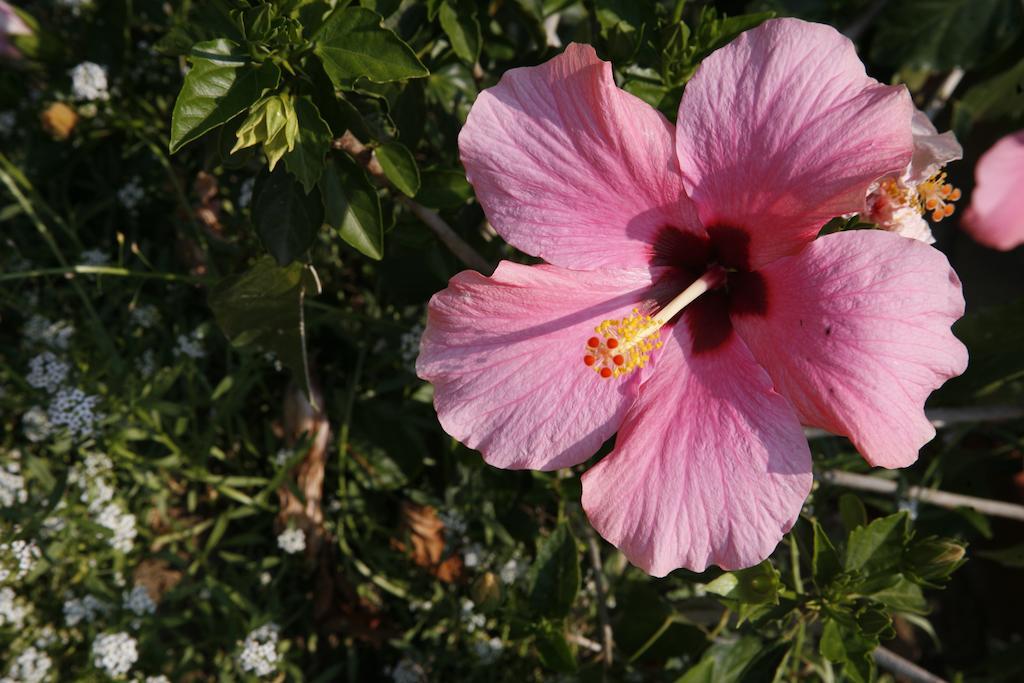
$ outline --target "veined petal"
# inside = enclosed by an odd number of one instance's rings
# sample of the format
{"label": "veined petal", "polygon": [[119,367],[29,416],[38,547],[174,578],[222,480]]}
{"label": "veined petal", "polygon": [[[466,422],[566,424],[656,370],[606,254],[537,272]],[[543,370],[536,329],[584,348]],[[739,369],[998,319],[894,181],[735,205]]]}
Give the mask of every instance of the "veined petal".
{"label": "veined petal", "polygon": [[976,168],[976,185],[964,221],[965,228],[977,242],[995,249],[1010,250],[1024,242],[1024,149],[1024,130],[1003,138],[982,156]]}
{"label": "veined petal", "polygon": [[823,224],[834,216],[860,211],[869,185],[879,177],[902,174],[912,157],[912,104],[906,88],[885,86],[867,76],[851,42],[831,27],[790,19],[767,20],[708,57],[687,86],[679,109],[676,142],[686,189],[706,226],[723,225],[750,233],[750,263],[754,268],[797,251],[816,236]]}
{"label": "veined petal", "polygon": [[965,312],[960,281],[942,253],[920,242],[882,231],[860,230],[823,236],[796,255],[775,261],[759,271],[765,282],[768,304],[764,315],[733,315],[733,325],[760,364],[766,368],[778,391],[792,402],[803,422],[849,438],[870,464],[890,468],[907,466],[916,460],[920,447],[934,437],[935,431],[923,412],[924,404],[931,392],[966,369],[968,351],[951,333],[949,326]]}
{"label": "veined petal", "polygon": [[657,110],[615,86],[610,64],[598,59],[592,46],[571,44],[562,54],[537,67],[519,68],[508,71],[497,85],[480,94],[459,137],[460,154],[469,178],[491,224],[507,241],[523,251],[561,266],[583,269],[611,266],[647,265],[656,232],[667,225],[684,228],[696,225],[696,215],[684,194],[673,142],[673,127]]}
{"label": "veined petal", "polygon": [[652,281],[647,269],[608,269],[597,272],[572,271],[548,265],[528,266],[502,261],[490,279],[470,270],[454,276],[446,289],[432,297],[417,366],[418,375],[434,384],[436,412],[445,431],[471,448],[479,449],[488,463],[501,468],[549,470],[574,465],[588,458],[618,429],[623,416],[636,397],[641,372],[605,381],[583,363],[587,342],[602,320],[625,317],[633,307],[647,298]]}
{"label": "veined petal", "polygon": [[689,326],[677,324],[617,437],[615,450],[584,474],[582,503],[592,524],[601,535],[624,552],[630,561],[653,576],[662,576],[681,566],[699,572],[714,564],[729,570],[751,566],[766,558],[795,521],[812,484],[811,459],[807,442],[791,405],[772,389],[771,381],[735,334],[712,352],[692,355]]}
{"label": "veined petal", "polygon": [[914,148],[911,162],[902,179],[907,186],[914,187],[927,180],[948,163],[962,158],[962,148],[953,132],[948,130],[940,135],[932,123],[922,111],[914,109],[911,124]]}

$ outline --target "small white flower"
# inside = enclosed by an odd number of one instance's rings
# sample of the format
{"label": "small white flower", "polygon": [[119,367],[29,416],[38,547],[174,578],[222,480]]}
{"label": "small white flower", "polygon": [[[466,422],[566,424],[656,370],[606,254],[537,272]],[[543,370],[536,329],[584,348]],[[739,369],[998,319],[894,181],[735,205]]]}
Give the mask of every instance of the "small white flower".
{"label": "small white flower", "polygon": [[403,658],[391,669],[390,674],[394,683],[420,683],[426,680],[426,674],[421,665],[408,658]]}
{"label": "small white flower", "polygon": [[20,472],[20,463],[15,460],[0,468],[0,507],[12,507],[15,503],[24,504],[28,499],[28,494],[24,478]]}
{"label": "small white flower", "polygon": [[495,637],[488,640],[480,640],[474,641],[473,646],[474,653],[483,664],[492,664],[500,655],[504,648],[503,643],[500,638]]}
{"label": "small white flower", "polygon": [[52,660],[46,653],[33,647],[29,647],[20,653],[12,662],[6,678],[2,680],[14,683],[42,683],[47,677],[52,665]]}
{"label": "small white flower", "polygon": [[476,604],[471,600],[467,598],[463,598],[461,604],[462,615],[466,624],[466,629],[468,633],[472,633],[479,629],[483,629],[486,625],[487,620],[486,615],[476,612],[475,611]]}
{"label": "small white flower", "polygon": [[137,176],[133,176],[127,183],[118,190],[117,195],[118,200],[123,207],[130,212],[134,212],[145,197],[145,193],[141,183],[141,179]]}
{"label": "small white flower", "polygon": [[205,357],[206,352],[202,345],[202,341],[206,335],[200,328],[198,328],[189,335],[179,334],[176,341],[176,346],[173,353],[177,356],[185,356],[197,360]]}
{"label": "small white flower", "polygon": [[294,453],[291,449],[281,448],[275,454],[273,458],[275,465],[279,468],[283,467],[290,460]]}
{"label": "small white flower", "polygon": [[72,93],[75,99],[85,101],[109,100],[107,72],[106,68],[92,62],[83,62],[74,67],[70,73],[72,80]]}
{"label": "small white flower", "polygon": [[472,544],[463,550],[463,562],[466,568],[474,568],[482,564],[484,550],[479,544]]}
{"label": "small white flower", "polygon": [[157,367],[157,363],[154,349],[146,349],[141,356],[136,359],[136,370],[143,379],[149,379],[156,373]]}
{"label": "small white flower", "polygon": [[45,351],[29,360],[29,372],[25,379],[31,386],[42,389],[51,394],[55,392],[66,379],[70,371],[70,365],[59,358],[51,351]]}
{"label": "small white flower", "polygon": [[247,207],[251,202],[254,188],[255,178],[250,177],[243,181],[239,187],[238,202],[238,206],[243,209]]}
{"label": "small white flower", "polygon": [[48,438],[53,432],[53,428],[50,422],[46,411],[40,407],[36,406],[31,408],[22,415],[22,425],[25,436],[33,443],[38,443]]}
{"label": "small white flower", "polygon": [[97,248],[93,248],[82,252],[79,257],[79,264],[86,265],[100,266],[108,264],[110,261],[110,256],[104,250]]}
{"label": "small white flower", "polygon": [[166,676],[161,674],[156,676],[148,676],[144,679],[144,683],[170,683],[170,680]]}
{"label": "small white flower", "polygon": [[275,624],[271,623],[260,627],[249,633],[242,644],[243,648],[238,658],[239,665],[243,671],[251,673],[259,677],[269,676],[276,671],[278,663],[278,655],[277,651],[279,627]]}
{"label": "small white flower", "polygon": [[131,311],[131,317],[133,322],[144,329],[150,329],[156,326],[160,320],[160,313],[156,306],[149,304],[135,307]]}
{"label": "small white flower", "polygon": [[58,0],[58,4],[70,10],[73,16],[79,16],[84,8],[91,6],[91,0]]}
{"label": "small white flower", "polygon": [[99,615],[104,614],[109,610],[108,606],[97,598],[91,595],[87,595],[81,599],[65,596],[65,600],[63,606],[63,613],[66,625],[73,627],[81,623],[92,623]]}
{"label": "small white flower", "polygon": [[131,552],[137,534],[136,519],[133,514],[122,511],[117,504],[112,502],[106,505],[96,517],[96,522],[110,530],[114,534],[109,542],[114,549],[124,553]]}
{"label": "small white flower", "polygon": [[17,539],[7,543],[0,544],[0,553],[9,554],[14,558],[17,570],[15,574],[15,579],[19,580],[25,577],[29,573],[36,563],[42,556],[41,549],[32,541],[28,541],[21,539]]}
{"label": "small white flower", "polygon": [[261,585],[265,586],[269,585],[272,581],[272,576],[269,572],[265,571],[260,574],[259,579]]}
{"label": "small white flower", "polygon": [[460,512],[456,510],[450,510],[439,513],[439,517],[445,528],[445,534],[454,537],[461,537],[467,530],[467,522]]}
{"label": "small white flower", "polygon": [[54,322],[36,313],[27,321],[22,331],[26,345],[44,345],[61,350],[66,350],[75,331],[74,325],[68,321],[58,321]]}
{"label": "small white flower", "polygon": [[293,554],[304,551],[306,547],[306,541],[304,532],[298,528],[291,528],[282,532],[277,538],[277,543],[280,549],[289,554]]}
{"label": "small white flower", "polygon": [[100,400],[99,396],[85,394],[80,388],[61,388],[54,396],[47,411],[50,424],[56,427],[65,426],[74,437],[91,437],[95,432],[97,424],[105,416],[95,410]]}
{"label": "small white flower", "polygon": [[136,584],[131,591],[124,592],[123,597],[123,607],[138,616],[142,616],[155,613],[157,606],[150,596],[148,590],[142,585]]}
{"label": "small white flower", "polygon": [[417,323],[407,332],[402,334],[400,341],[400,353],[402,357],[403,363],[407,368],[414,369],[419,353],[420,341],[425,328],[422,323]]}
{"label": "small white flower", "polygon": [[525,567],[519,564],[516,559],[511,559],[503,565],[499,571],[499,575],[502,581],[507,584],[513,584],[522,576],[525,571]]}
{"label": "small white flower", "polygon": [[137,642],[132,636],[125,632],[99,634],[93,642],[92,651],[94,666],[104,671],[112,678],[120,678],[127,674],[138,658]]}
{"label": "small white flower", "polygon": [[30,608],[22,602],[10,587],[0,588],[0,626],[10,626],[16,630],[22,627],[26,618],[29,614]]}

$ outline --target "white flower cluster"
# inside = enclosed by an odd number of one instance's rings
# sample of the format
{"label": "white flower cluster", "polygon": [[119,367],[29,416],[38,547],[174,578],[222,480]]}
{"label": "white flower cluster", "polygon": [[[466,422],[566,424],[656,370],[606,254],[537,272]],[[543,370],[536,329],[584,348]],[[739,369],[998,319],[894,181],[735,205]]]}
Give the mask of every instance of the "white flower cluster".
{"label": "white flower cluster", "polygon": [[510,585],[515,583],[526,571],[526,566],[521,564],[514,558],[509,560],[503,565],[499,571],[499,576],[504,583]]}
{"label": "white flower cluster", "polygon": [[298,528],[289,528],[281,533],[277,538],[277,542],[280,549],[289,554],[293,554],[304,551],[306,547],[306,540],[304,532]]}
{"label": "white flower cluster", "polygon": [[19,629],[23,626],[25,619],[28,615],[30,608],[22,603],[13,590],[8,587],[0,588],[0,626],[10,626],[15,629]]}
{"label": "white flower cluster", "polygon": [[141,356],[136,359],[135,365],[140,376],[144,379],[149,379],[156,373],[157,367],[156,355],[154,350],[150,348],[145,350]]}
{"label": "white flower cluster", "polygon": [[110,263],[110,255],[100,248],[93,248],[82,252],[79,257],[79,263],[83,265],[101,266]]}
{"label": "white flower cluster", "polygon": [[200,359],[206,356],[206,352],[202,345],[202,341],[206,335],[201,328],[198,328],[189,335],[179,334],[176,341],[176,346],[173,353],[177,356],[186,356],[193,359]]}
{"label": "white flower cluster", "polygon": [[102,509],[96,518],[96,522],[110,530],[114,536],[110,539],[110,544],[114,549],[124,553],[131,552],[137,534],[136,517],[131,513],[123,512],[116,503],[111,502]]}
{"label": "white flower cluster", "polygon": [[69,72],[72,80],[72,93],[75,99],[85,101],[104,101],[109,99],[107,72],[106,68],[89,61],[78,64]]}
{"label": "white flower cluster", "polygon": [[144,679],[144,683],[171,683],[167,676],[161,674],[156,676],[148,676]]}
{"label": "white flower cluster", "polygon": [[63,320],[54,322],[40,315],[36,314],[29,319],[23,328],[24,341],[31,345],[43,344],[59,350],[66,350],[75,331],[74,325],[68,321]]}
{"label": "white flower cluster", "polygon": [[239,187],[238,202],[238,206],[243,209],[250,205],[252,199],[255,180],[256,178],[250,177],[243,181]]}
{"label": "white flower cluster", "polygon": [[0,136],[4,136],[8,135],[13,131],[16,124],[16,114],[12,111],[4,111],[0,113]]}
{"label": "white flower cluster", "polygon": [[144,586],[137,584],[129,591],[125,591],[123,595],[123,607],[138,616],[142,616],[155,613],[157,606]]}
{"label": "white flower cluster", "polygon": [[453,538],[460,537],[467,531],[468,525],[462,514],[458,510],[443,511],[439,515],[440,521],[444,524],[445,530],[445,535]]}
{"label": "white flower cluster", "polygon": [[466,623],[466,629],[468,633],[472,633],[479,629],[483,629],[486,625],[487,620],[486,615],[475,611],[475,604],[470,598],[463,598],[461,604],[462,616]]}
{"label": "white flower cluster", "polygon": [[145,197],[145,193],[142,184],[141,179],[137,176],[133,176],[127,183],[118,190],[117,195],[118,200],[124,208],[130,212],[134,212]]}
{"label": "white flower cluster", "polygon": [[269,676],[275,672],[278,662],[277,648],[279,635],[279,628],[274,622],[255,629],[247,635],[243,644],[243,649],[238,658],[239,665],[244,672],[250,672],[259,677]]}
{"label": "white flower cluster", "polygon": [[400,339],[400,354],[406,367],[414,370],[416,361],[419,354],[420,341],[425,328],[422,323],[417,323],[407,332],[403,333]]}
{"label": "white flower cluster", "polygon": [[66,427],[73,436],[80,437],[89,437],[94,434],[97,423],[103,418],[102,414],[95,410],[100,400],[100,396],[88,395],[79,388],[61,388],[54,396],[48,408],[47,415],[51,427]]}
{"label": "white flower cluster", "polygon": [[65,596],[63,607],[63,613],[66,624],[72,628],[80,623],[91,623],[95,621],[96,617],[109,611],[109,607],[93,595],[87,595],[81,599]]}
{"label": "white flower cluster", "polygon": [[20,464],[17,460],[13,460],[0,467],[0,507],[10,507],[16,504],[25,504],[29,498],[24,478],[20,472]]}
{"label": "white flower cluster", "polygon": [[138,326],[144,329],[150,329],[156,326],[160,320],[160,314],[158,309],[153,304],[147,304],[135,307],[131,311],[131,317],[133,322]]}
{"label": "white flower cluster", "polygon": [[137,641],[126,632],[100,634],[93,642],[92,649],[93,662],[96,667],[103,670],[112,678],[120,678],[126,675],[138,658]]}
{"label": "white flower cluster", "polygon": [[30,646],[15,658],[10,667],[6,676],[0,679],[0,683],[42,683],[47,677],[52,667],[52,660],[46,653]]}
{"label": "white flower cluster", "polygon": [[475,568],[482,565],[484,561],[484,551],[481,545],[474,543],[463,549],[463,562],[465,567],[470,568]]}
{"label": "white flower cluster", "polygon": [[275,454],[273,458],[275,465],[279,468],[283,467],[292,457],[295,454],[293,450],[286,448],[280,448]]}
{"label": "white flower cluster", "polygon": [[[18,539],[10,542],[0,544],[0,555],[7,556],[8,554],[13,557],[16,566],[15,579],[20,580],[27,575],[42,556],[40,549],[34,542]],[[6,581],[10,575],[10,570],[0,566],[0,581]]]}
{"label": "white flower cluster", "polygon": [[22,422],[24,434],[31,442],[36,443],[43,441],[51,435],[52,429],[46,411],[40,407],[36,406],[31,408],[22,415]]}
{"label": "white flower cluster", "polygon": [[498,658],[504,649],[504,645],[500,638],[492,637],[493,638],[474,641],[473,646],[474,653],[483,664],[493,664]]}
{"label": "white flower cluster", "polygon": [[57,357],[52,351],[45,351],[29,360],[29,372],[25,379],[31,386],[42,389],[51,394],[57,391],[65,381],[70,371],[70,364]]}
{"label": "white flower cluster", "polygon": [[403,658],[391,669],[390,674],[394,683],[420,683],[426,679],[426,675],[423,669],[419,664],[408,658]]}

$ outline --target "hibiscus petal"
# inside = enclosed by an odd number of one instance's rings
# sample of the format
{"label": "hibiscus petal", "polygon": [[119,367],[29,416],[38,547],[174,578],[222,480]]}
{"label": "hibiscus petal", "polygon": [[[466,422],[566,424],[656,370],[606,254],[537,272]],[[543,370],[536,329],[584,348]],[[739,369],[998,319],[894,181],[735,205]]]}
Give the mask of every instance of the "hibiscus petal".
{"label": "hibiscus petal", "polygon": [[829,26],[779,18],[747,32],[706,59],[687,86],[679,110],[676,143],[687,190],[705,226],[724,225],[750,232],[750,263],[755,267],[796,251],[816,236],[822,225],[834,216],[860,211],[869,185],[881,176],[902,174],[910,161],[913,147],[910,125],[914,108],[905,87],[884,86],[867,76],[851,42]]}
{"label": "hibiscus petal", "polygon": [[927,180],[948,163],[962,158],[962,148],[953,132],[949,131],[940,134],[927,116],[921,111],[915,109],[911,123],[914,149],[911,163],[903,177],[904,183],[909,186],[915,186]]}
{"label": "hibiscus petal", "polygon": [[1020,192],[1024,184],[1024,130],[1003,138],[982,156],[976,168],[976,185],[964,221],[965,227],[975,240],[994,249],[1009,250],[1024,243],[1024,193]]}
{"label": "hibiscus petal", "polygon": [[751,566],[767,557],[795,521],[812,484],[810,449],[791,405],[772,389],[771,380],[734,333],[712,352],[692,355],[688,325],[676,325],[637,401],[626,417],[613,452],[584,474],[582,503],[595,530],[623,551],[630,561],[650,574],[660,577],[681,566],[699,572],[712,563],[731,570]]}
{"label": "hibiscus petal", "polygon": [[648,264],[655,233],[667,225],[684,228],[696,225],[696,215],[684,194],[673,142],[673,127],[657,110],[615,86],[610,64],[598,59],[592,46],[572,44],[559,56],[539,66],[508,70],[498,85],[480,94],[459,137],[460,154],[469,179],[488,218],[499,234],[519,249],[558,265],[582,269]]}
{"label": "hibiscus petal", "polygon": [[928,394],[967,367],[967,349],[951,334],[950,325],[965,312],[960,281],[942,253],[920,242],[881,231],[861,230],[823,236],[797,255],[775,261],[760,271],[768,291],[766,315],[733,315],[734,327],[774,380],[776,389],[793,403],[803,423],[848,437],[870,464],[890,468],[907,466],[916,460],[919,448],[936,433],[923,411]]}
{"label": "hibiscus petal", "polygon": [[652,281],[647,269],[604,270],[600,272],[572,271],[548,265],[528,266],[503,261],[490,279],[470,270],[454,276],[447,287],[432,298],[417,364],[418,375],[434,384],[436,412],[445,431],[471,448],[479,449],[488,463],[501,468],[551,470],[576,464],[591,456],[617,429],[636,396],[641,373],[605,380],[583,364],[586,344],[601,320],[626,317],[633,307],[646,299]]}

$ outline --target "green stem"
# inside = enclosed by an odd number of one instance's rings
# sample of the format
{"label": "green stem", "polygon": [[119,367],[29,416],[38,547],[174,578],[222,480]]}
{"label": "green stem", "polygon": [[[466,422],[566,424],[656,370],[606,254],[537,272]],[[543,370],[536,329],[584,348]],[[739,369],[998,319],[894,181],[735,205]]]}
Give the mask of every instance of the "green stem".
{"label": "green stem", "polygon": [[43,268],[10,273],[0,273],[0,281],[17,280],[52,276],[87,275],[105,275],[144,279],[155,279],[170,282],[182,282],[192,284],[202,284],[206,279],[199,277],[170,273],[135,271],[125,268],[109,266],[75,265],[66,267],[52,268]]}
{"label": "green stem", "polygon": [[790,534],[789,540],[792,577],[794,584],[794,589],[797,595],[802,595],[803,591],[802,580],[799,561],[799,551],[795,535]]}

